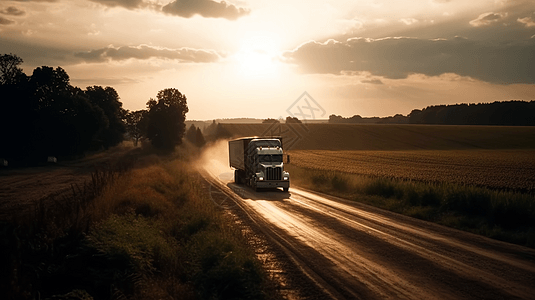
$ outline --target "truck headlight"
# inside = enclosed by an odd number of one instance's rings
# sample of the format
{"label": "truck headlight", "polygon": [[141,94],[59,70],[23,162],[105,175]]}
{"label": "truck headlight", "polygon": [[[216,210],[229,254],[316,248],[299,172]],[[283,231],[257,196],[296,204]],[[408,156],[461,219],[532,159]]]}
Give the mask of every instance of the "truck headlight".
{"label": "truck headlight", "polygon": [[265,179],[263,177],[259,177],[259,181],[263,181]]}
{"label": "truck headlight", "polygon": [[284,176],[283,179],[284,180],[288,180],[290,178],[288,176]]}

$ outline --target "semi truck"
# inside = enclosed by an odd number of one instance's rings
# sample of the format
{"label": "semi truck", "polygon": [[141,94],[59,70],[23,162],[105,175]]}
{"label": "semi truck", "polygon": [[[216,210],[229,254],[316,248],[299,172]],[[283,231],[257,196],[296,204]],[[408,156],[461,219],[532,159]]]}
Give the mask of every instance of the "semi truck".
{"label": "semi truck", "polygon": [[234,170],[234,181],[238,184],[245,184],[251,187],[256,191],[266,188],[277,188],[282,187],[285,192],[289,191],[290,183],[290,177],[288,172],[284,171],[283,157],[282,138],[278,137],[261,138],[257,137],[248,137],[229,141],[229,159],[230,165]]}

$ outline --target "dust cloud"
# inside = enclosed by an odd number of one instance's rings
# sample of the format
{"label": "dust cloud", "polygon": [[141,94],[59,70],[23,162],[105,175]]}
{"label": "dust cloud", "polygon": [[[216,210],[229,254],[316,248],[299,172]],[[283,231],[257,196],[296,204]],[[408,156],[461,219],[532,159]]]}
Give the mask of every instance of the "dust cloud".
{"label": "dust cloud", "polygon": [[214,177],[225,183],[233,181],[234,173],[233,175],[233,170],[230,166],[229,159],[228,140],[220,140],[207,146],[203,151],[196,165],[203,169]]}

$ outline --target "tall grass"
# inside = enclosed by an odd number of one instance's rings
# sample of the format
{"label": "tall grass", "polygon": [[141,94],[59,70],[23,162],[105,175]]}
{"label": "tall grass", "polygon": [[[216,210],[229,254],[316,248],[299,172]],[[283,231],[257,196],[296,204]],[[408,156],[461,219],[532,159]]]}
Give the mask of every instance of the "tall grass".
{"label": "tall grass", "polygon": [[42,201],[31,218],[0,224],[1,288],[6,299],[81,297],[100,299],[251,299],[274,298],[263,291],[267,280],[252,250],[248,246],[241,234],[209,199],[202,180],[184,160],[171,156],[144,155],[131,164],[129,168],[108,167],[95,172],[92,181],[83,187],[73,189],[72,203],[63,199],[48,199],[53,201]]}
{"label": "tall grass", "polygon": [[295,184],[315,190],[339,196],[407,215],[497,239],[534,248],[535,244],[535,195],[529,194],[492,190],[484,188],[447,183],[431,183],[380,177],[369,177],[336,171],[303,168],[293,165],[285,165],[292,174],[292,180]]}

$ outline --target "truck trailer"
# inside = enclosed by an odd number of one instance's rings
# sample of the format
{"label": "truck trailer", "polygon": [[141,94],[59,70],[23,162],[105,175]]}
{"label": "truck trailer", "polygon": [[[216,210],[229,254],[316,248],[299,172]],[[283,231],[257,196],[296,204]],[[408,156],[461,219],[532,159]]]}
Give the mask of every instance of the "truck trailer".
{"label": "truck trailer", "polygon": [[247,138],[242,138],[229,141],[229,159],[230,165],[234,169],[234,181],[238,184],[245,184],[252,187],[255,191],[265,188],[277,188],[282,187],[284,191],[288,192],[290,184],[289,172],[284,171],[283,157],[282,138],[280,137],[261,138],[257,137],[249,137]]}

